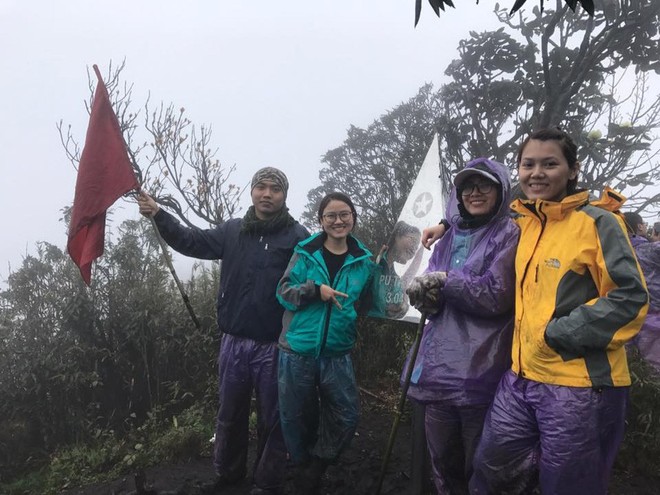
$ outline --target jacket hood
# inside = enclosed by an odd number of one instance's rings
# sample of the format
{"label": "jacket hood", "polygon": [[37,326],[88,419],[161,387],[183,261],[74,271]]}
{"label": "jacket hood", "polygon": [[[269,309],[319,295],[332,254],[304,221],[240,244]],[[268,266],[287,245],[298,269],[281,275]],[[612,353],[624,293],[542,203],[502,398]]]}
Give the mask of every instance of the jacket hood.
{"label": "jacket hood", "polygon": [[600,199],[594,200],[590,202],[593,205],[604,209],[610,211],[615,212],[619,211],[625,202],[627,198],[616,191],[609,187],[605,187],[602,194]]}
{"label": "jacket hood", "polygon": [[[492,176],[496,177],[501,186],[501,199],[496,212],[492,219],[504,217],[509,215],[509,204],[511,201],[511,183],[509,170],[501,163],[482,157],[469,161],[465,167],[459,174],[465,174],[464,170],[477,168],[482,170],[485,168]],[[450,193],[445,215],[445,218],[454,226],[458,225],[461,221],[457,191],[457,187],[453,186]]]}

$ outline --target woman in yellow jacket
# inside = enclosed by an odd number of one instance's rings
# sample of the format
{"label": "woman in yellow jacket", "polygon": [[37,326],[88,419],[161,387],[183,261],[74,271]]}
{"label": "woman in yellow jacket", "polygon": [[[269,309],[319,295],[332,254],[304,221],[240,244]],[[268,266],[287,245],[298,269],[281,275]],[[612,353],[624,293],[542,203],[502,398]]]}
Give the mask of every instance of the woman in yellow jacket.
{"label": "woman in yellow jacket", "polygon": [[502,378],[487,418],[474,463],[474,473],[470,487],[473,494],[505,494],[527,493],[539,483],[543,494],[606,494],[610,471],[622,438],[630,379],[624,346],[639,330],[648,308],[648,296],[643,278],[621,218],[611,212],[618,209],[624,199],[608,188],[599,202],[590,202],[587,191],[576,191],[579,168],[576,145],[566,133],[558,129],[545,129],[530,135],[520,147],[517,159],[521,190],[526,198],[512,203],[521,231],[516,260],[515,322],[512,353],[513,368]]}

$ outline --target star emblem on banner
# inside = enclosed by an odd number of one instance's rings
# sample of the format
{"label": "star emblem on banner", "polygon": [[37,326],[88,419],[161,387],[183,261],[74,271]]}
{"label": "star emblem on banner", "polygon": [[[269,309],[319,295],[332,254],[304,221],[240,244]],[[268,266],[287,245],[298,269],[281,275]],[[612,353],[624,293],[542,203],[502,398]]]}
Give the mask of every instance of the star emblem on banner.
{"label": "star emblem on banner", "polygon": [[431,194],[427,192],[423,192],[415,200],[413,204],[413,213],[416,218],[420,218],[426,216],[430,211],[432,207],[433,203],[433,198]]}

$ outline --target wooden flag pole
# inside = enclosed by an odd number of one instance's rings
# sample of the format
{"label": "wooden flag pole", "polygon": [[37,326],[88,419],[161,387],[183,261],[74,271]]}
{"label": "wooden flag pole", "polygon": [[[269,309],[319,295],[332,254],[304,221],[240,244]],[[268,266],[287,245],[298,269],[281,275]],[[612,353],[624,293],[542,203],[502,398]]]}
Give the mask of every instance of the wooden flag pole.
{"label": "wooden flag pole", "polygon": [[174,268],[166,243],[162,238],[155,222],[154,218],[151,215],[149,218],[154,229],[163,254],[163,257],[178,288],[185,305],[197,329],[201,331],[201,324],[197,318],[188,296]]}
{"label": "wooden flag pole", "polygon": [[[169,253],[167,245],[160,234],[154,219],[153,216],[149,216],[149,219],[153,228],[157,239],[161,248],[165,262],[176,284],[185,305],[195,326],[199,330],[201,330],[201,325],[196,315],[183,285],[179,278],[173,265],[171,257]],[[136,165],[132,155],[129,150],[134,166]],[[139,190],[135,195],[139,194]]]}

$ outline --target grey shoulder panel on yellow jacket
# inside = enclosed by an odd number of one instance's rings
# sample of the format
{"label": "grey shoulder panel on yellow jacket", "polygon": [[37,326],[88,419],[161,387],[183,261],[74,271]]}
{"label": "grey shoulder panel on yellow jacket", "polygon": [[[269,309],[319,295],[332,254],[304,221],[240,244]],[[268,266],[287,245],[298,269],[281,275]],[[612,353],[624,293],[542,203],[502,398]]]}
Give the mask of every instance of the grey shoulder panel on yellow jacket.
{"label": "grey shoulder panel on yellow jacket", "polygon": [[[634,321],[648,302],[648,296],[642,276],[626,234],[615,215],[598,207],[586,204],[580,211],[593,219],[604,259],[604,268],[616,286],[605,295],[599,297],[595,282],[588,271],[581,275],[573,272],[567,273],[557,286],[557,308],[547,329],[545,337],[549,346],[556,350],[565,361],[579,357],[583,357],[593,384],[599,386],[611,386],[611,373],[607,350],[617,331]],[[584,301],[598,298],[594,304],[585,306]]]}

